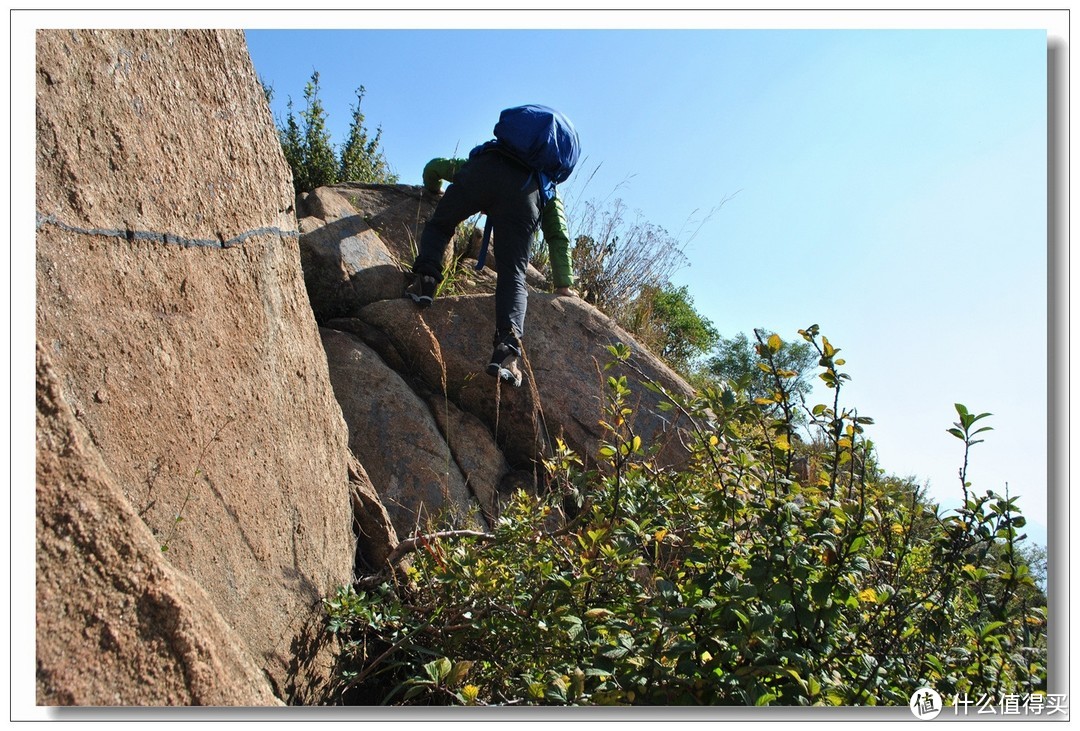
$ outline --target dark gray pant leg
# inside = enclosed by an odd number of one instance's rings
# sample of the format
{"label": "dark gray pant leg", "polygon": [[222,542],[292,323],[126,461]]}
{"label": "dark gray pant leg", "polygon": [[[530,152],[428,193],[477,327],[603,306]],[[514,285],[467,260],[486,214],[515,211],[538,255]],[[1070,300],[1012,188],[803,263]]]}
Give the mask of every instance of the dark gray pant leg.
{"label": "dark gray pant leg", "polygon": [[466,179],[462,184],[453,183],[448,187],[422,232],[418,249],[418,255],[412,268],[415,273],[434,277],[438,281],[442,280],[443,262],[446,246],[460,223],[481,210],[481,204],[476,195],[477,191],[473,190]]}
{"label": "dark gray pant leg", "polygon": [[524,334],[527,303],[526,269],[528,265],[531,242],[540,222],[539,194],[535,183],[531,181],[521,190],[525,179],[522,175],[515,182],[518,187],[517,195],[504,197],[498,208],[488,213],[492,221],[497,274],[497,282],[495,296],[496,322],[496,338],[500,339],[514,332],[519,336]]}
{"label": "dark gray pant leg", "polygon": [[435,277],[441,281],[443,256],[448,242],[460,222],[482,210],[487,213],[492,225],[498,278],[495,296],[497,336],[506,336],[515,331],[519,336],[523,334],[527,299],[525,276],[532,237],[540,225],[540,198],[537,178],[531,172],[496,152],[489,152],[470,159],[458,172],[453,183],[447,189],[421,235],[418,256],[413,266],[414,272]]}

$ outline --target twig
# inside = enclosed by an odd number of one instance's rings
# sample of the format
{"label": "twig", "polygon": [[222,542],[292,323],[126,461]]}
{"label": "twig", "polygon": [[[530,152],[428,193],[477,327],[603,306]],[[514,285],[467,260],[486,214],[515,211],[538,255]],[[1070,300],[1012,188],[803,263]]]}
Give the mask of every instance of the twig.
{"label": "twig", "polygon": [[435,617],[434,615],[410,633],[404,636],[392,645],[364,668],[365,669],[343,687],[340,692],[342,695],[349,690],[363,682],[372,671],[387,658],[408,641],[425,629],[432,623]]}
{"label": "twig", "polygon": [[405,555],[435,540],[440,540],[462,538],[474,538],[486,541],[495,540],[495,535],[488,533],[471,530],[448,530],[425,535],[420,535],[400,541],[387,558],[387,563],[393,565]]}

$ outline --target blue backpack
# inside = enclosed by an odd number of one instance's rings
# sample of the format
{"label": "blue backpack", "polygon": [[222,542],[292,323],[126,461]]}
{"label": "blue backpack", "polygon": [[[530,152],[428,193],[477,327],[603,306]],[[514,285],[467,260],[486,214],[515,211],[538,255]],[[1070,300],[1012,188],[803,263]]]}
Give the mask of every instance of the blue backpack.
{"label": "blue backpack", "polygon": [[[566,116],[554,109],[540,105],[524,105],[503,110],[494,128],[495,142],[479,146],[474,152],[496,145],[536,173],[539,181],[542,208],[554,197],[556,184],[567,180],[576,166],[580,153],[580,141],[575,128]],[[490,236],[490,225],[485,228],[483,244],[476,269],[482,269]]]}
{"label": "blue backpack", "polygon": [[577,163],[580,152],[580,142],[576,131],[569,119],[556,110],[540,105],[526,105],[503,110],[494,129],[495,138],[513,155],[530,168],[545,176],[553,183],[560,183],[569,178]]}

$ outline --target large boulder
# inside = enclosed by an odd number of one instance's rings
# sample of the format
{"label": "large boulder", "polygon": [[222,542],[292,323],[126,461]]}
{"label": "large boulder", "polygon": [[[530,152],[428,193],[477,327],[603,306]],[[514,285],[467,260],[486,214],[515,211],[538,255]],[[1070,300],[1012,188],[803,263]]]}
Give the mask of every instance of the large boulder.
{"label": "large boulder", "polygon": [[[56,561],[101,562],[100,576],[129,575],[113,589],[133,592],[127,605],[111,594],[84,598],[102,626],[116,627],[134,618],[131,602],[168,600],[167,591],[148,596],[141,576],[190,577],[211,603],[191,611],[203,617],[219,614],[281,699],[299,704],[321,701],[331,680],[332,655],[321,643],[321,600],[353,577],[355,546],[347,430],[334,394],[301,273],[290,173],[241,31],[43,30],[37,32],[37,337],[85,439],[83,445],[104,466],[124,502],[125,531],[143,536],[172,571],[112,565],[135,560],[131,550],[101,553],[85,542],[67,540],[65,522],[39,512],[39,572],[47,576],[63,570]],[[103,641],[97,634],[74,632],[51,660],[71,667],[49,671],[64,678]],[[42,470],[37,487],[41,511],[64,489],[61,472]],[[41,627],[60,626],[66,606],[39,595]],[[171,695],[160,702],[260,702],[253,696]],[[182,663],[156,669],[153,682],[180,688]],[[62,458],[55,443],[40,441],[41,460]],[[132,688],[116,687],[119,699],[148,700]],[[80,702],[80,698],[48,693],[43,702]]]}
{"label": "large boulder", "polygon": [[[473,499],[461,507],[468,511],[477,506],[489,524],[500,512],[500,485],[511,470],[489,428],[476,417],[459,409],[443,390],[432,390],[420,380],[407,378],[412,370],[406,363],[390,338],[379,329],[357,318],[343,318],[330,321],[326,327],[356,336],[378,356],[378,368],[385,366],[406,377],[403,381],[427,405]],[[365,423],[367,409],[346,407],[345,412],[346,420],[357,424],[356,431],[363,433],[377,433],[378,424]],[[353,357],[351,346],[341,350],[328,347],[327,352],[332,374],[338,369],[338,359],[343,353],[348,358]],[[353,399],[363,398],[354,388],[346,394]],[[368,389],[367,393],[374,398],[380,398],[376,391]],[[410,395],[407,402],[414,403]]]}
{"label": "large boulder", "polygon": [[37,523],[36,600],[37,704],[42,705],[276,705],[280,702],[240,636],[233,631],[198,584],[169,564],[158,540],[136,514],[85,429],[78,423],[44,351],[37,347]]}
{"label": "large boulder", "polygon": [[399,375],[384,364],[377,354],[354,335],[323,328],[321,332],[333,386],[349,429],[349,446],[369,475],[399,534],[412,534],[431,525],[442,527],[451,524],[474,503],[461,471],[429,408]]}
{"label": "large boulder", "polygon": [[353,511],[358,537],[358,547],[356,563],[356,574],[375,575],[390,567],[388,562],[399,541],[396,531],[383,503],[363,466],[354,456],[350,454],[349,467],[350,488],[353,505]]}
{"label": "large boulder", "polygon": [[[525,381],[520,389],[503,386],[483,372],[491,352],[494,323],[494,298],[484,295],[437,298],[432,306],[422,311],[406,300],[377,302],[363,309],[359,317],[385,335],[412,374],[433,389],[445,393],[458,407],[480,419],[494,434],[512,468],[529,469],[559,436],[587,460],[594,458],[602,440],[609,438],[601,426],[608,398],[607,377],[626,375],[633,394],[628,404],[634,411],[630,425],[646,444],[657,449],[658,462],[671,467],[683,464],[687,456],[677,418],[660,407],[663,397],[641,384],[643,380],[654,381],[675,395],[690,396],[691,387],[605,315],[579,299],[532,292],[529,296],[525,338]],[[606,346],[623,343],[631,348],[631,367],[619,366],[604,370],[613,359]]]}
{"label": "large boulder", "polygon": [[511,469],[489,429],[478,418],[461,410],[442,393],[431,393],[427,398],[427,403],[476,503],[489,524],[493,523],[500,513],[500,485]]}
{"label": "large boulder", "polygon": [[[349,207],[372,227],[395,259],[410,266],[416,254],[419,238],[425,224],[433,212],[438,198],[429,193],[421,186],[344,182],[329,186],[326,190],[335,194],[348,203]],[[318,217],[317,206],[322,204],[308,197],[307,210]]]}
{"label": "large boulder", "polygon": [[357,213],[346,199],[333,189],[324,187],[301,196],[306,216],[301,219],[303,232],[299,238],[302,267],[311,306],[318,321],[353,315],[365,305],[379,300],[403,296],[405,285],[400,262],[391,253],[380,237],[361,214]]}

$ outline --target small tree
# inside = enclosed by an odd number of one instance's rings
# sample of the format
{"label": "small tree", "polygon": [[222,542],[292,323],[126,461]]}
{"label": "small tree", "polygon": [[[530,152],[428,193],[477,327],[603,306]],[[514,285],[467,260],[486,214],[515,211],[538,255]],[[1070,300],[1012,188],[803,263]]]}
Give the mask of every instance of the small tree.
{"label": "small tree", "polygon": [[699,314],[693,306],[693,300],[686,286],[678,287],[666,282],[663,286],[645,285],[635,300],[622,324],[653,352],[662,358],[677,371],[688,376],[700,358],[717,344],[720,335],[710,321]]}
{"label": "small tree", "polygon": [[293,104],[291,98],[287,102],[288,115],[284,126],[278,129],[279,138],[285,159],[293,173],[294,188],[296,192],[302,191],[307,177],[304,171],[304,147],[303,138],[293,110]]}
{"label": "small tree", "polygon": [[[356,91],[357,99],[347,140],[338,156],[326,126],[327,114],[320,97],[320,74],[315,70],[304,90],[305,108],[300,112],[298,121],[291,97],[287,103],[288,114],[283,124],[278,121],[278,133],[285,157],[293,173],[294,189],[298,193],[343,181],[374,183],[397,183],[398,177],[390,171],[389,164],[380,148],[382,129],[378,128],[374,136],[370,136],[365,127],[361,104],[365,91],[363,85]],[[263,88],[269,102],[272,98],[273,91],[264,81]]]}
{"label": "small tree", "polygon": [[[707,378],[724,380],[737,387],[745,390],[750,400],[768,395],[774,390],[773,377],[759,368],[760,354],[745,333],[740,333],[730,338],[718,337],[715,351],[708,361],[703,375]],[[800,341],[788,342],[784,341],[774,358],[777,368],[794,374],[788,385],[792,397],[796,399],[809,395],[812,387],[810,377],[818,363],[818,356],[808,342]],[[756,330],[763,334],[763,339],[767,339],[774,333],[763,328]]]}
{"label": "small tree", "polygon": [[305,88],[306,108],[301,114],[304,123],[303,130],[303,156],[302,175],[297,182],[303,184],[298,190],[312,190],[318,187],[336,182],[337,164],[330,136],[326,129],[326,113],[320,98],[319,72],[315,71]]}
{"label": "small tree", "polygon": [[361,86],[356,90],[357,100],[352,110],[352,120],[347,139],[341,151],[337,180],[370,183],[396,183],[399,177],[392,173],[384,154],[379,148],[383,129],[378,127],[373,137],[369,137],[367,130],[364,124],[365,116],[360,109],[365,92],[365,87]]}

